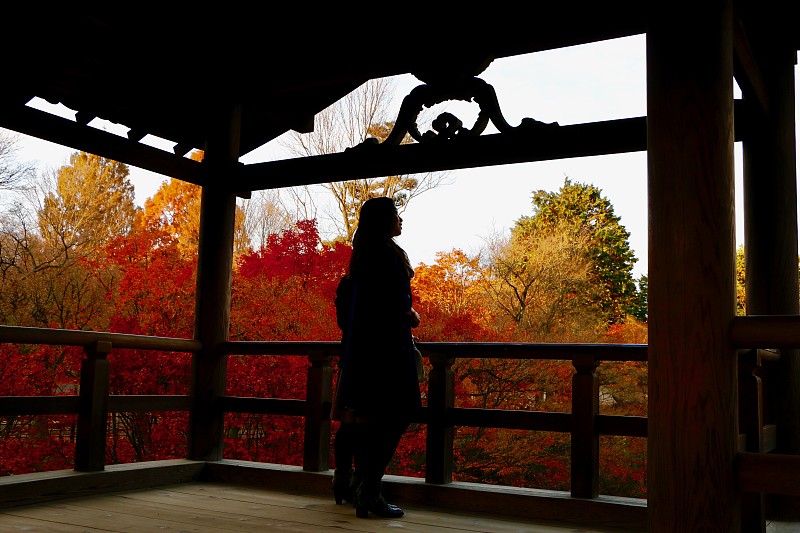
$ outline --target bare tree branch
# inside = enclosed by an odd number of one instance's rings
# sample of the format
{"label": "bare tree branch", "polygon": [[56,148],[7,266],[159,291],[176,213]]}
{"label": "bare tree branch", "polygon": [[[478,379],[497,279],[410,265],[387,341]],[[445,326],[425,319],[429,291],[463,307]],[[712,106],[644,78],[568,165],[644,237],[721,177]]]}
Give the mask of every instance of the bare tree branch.
{"label": "bare tree branch", "polygon": [[16,158],[19,149],[18,145],[19,139],[18,135],[12,133],[5,130],[0,129],[0,189],[10,190],[19,188],[25,181],[35,170],[35,166],[31,163],[20,163]]}
{"label": "bare tree branch", "polygon": [[[333,105],[316,115],[314,132],[307,134],[294,133],[283,145],[294,157],[301,157],[342,152],[346,149],[362,143],[368,138],[386,139],[394,127],[394,117],[389,116],[395,85],[392,79],[383,78],[369,81]],[[350,243],[357,224],[360,207],[367,199],[377,196],[386,196],[394,199],[401,214],[412,199],[445,183],[449,174],[438,172],[418,175],[404,175],[326,183],[315,187],[326,189],[328,193],[326,205],[331,206],[321,211],[326,217],[325,221],[333,228],[338,238]],[[316,199],[312,193],[313,187],[293,188],[288,195],[302,208],[301,212],[318,214]],[[409,137],[403,142],[414,142]]]}

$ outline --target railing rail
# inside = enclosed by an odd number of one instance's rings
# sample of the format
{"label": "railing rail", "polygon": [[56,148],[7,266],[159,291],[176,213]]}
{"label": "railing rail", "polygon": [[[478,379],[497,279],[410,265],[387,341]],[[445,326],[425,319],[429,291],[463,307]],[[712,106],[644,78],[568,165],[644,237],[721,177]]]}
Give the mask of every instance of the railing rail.
{"label": "railing rail", "polygon": [[[597,367],[603,362],[647,361],[647,345],[590,344],[482,343],[437,343],[419,343],[420,350],[430,359],[428,400],[419,422],[427,425],[426,452],[426,482],[444,485],[452,481],[454,427],[459,426],[502,428],[571,433],[571,495],[582,498],[597,498],[599,482],[599,439],[601,435],[647,436],[647,417],[600,415]],[[78,413],[75,471],[98,471],[104,468],[107,417],[110,412],[188,410],[191,404],[189,396],[109,396],[109,355],[114,348],[186,352],[198,352],[202,346],[195,340],[97,332],[4,326],[0,326],[0,343],[83,346],[86,356],[82,364],[79,396],[0,398],[0,416]],[[572,410],[568,413],[461,408],[455,406],[453,363],[461,358],[564,360],[573,363]],[[305,416],[304,471],[327,471],[331,433],[329,417],[332,388],[331,360],[340,353],[340,343],[324,341],[298,342],[240,342],[224,342],[219,351],[231,355],[271,355],[308,357],[306,400],[288,400],[269,398],[221,397],[218,405],[225,412]],[[761,478],[754,466],[760,460],[749,452],[764,448],[763,435],[747,438],[741,454],[746,472],[745,485],[773,494],[797,494],[797,486],[786,487]],[[764,350],[742,350],[741,362],[750,354],[750,362],[742,374],[745,381],[759,373],[761,360],[776,357],[775,352]],[[741,344],[748,345],[762,339],[751,327],[756,321],[736,320],[733,335]],[[795,333],[790,333],[798,323],[794,318],[782,317],[775,320],[758,318],[758,322],[774,323],[783,333],[781,345],[794,343]],[[800,470],[800,457],[777,456],[769,459],[771,467],[776,460],[789,472]],[[749,428],[761,427],[758,417],[749,412]]]}
{"label": "railing rail", "polygon": [[177,338],[76,330],[27,327],[15,326],[0,326],[0,343],[81,346],[87,347],[97,342],[107,342],[112,344],[114,348],[185,352],[198,352],[201,348],[201,343],[196,340]]}
{"label": "railing rail", "polygon": [[[646,345],[493,343],[420,343],[420,348],[430,361],[428,401],[418,422],[427,424],[426,453],[426,481],[439,484],[452,482],[454,426],[521,429],[570,433],[572,437],[572,494],[581,497],[597,497],[599,482],[599,428],[608,428],[613,433],[646,437],[646,417],[599,416],[598,364],[603,361],[647,361]],[[0,326],[0,342],[83,346],[86,356],[82,363],[79,397],[26,397],[0,398],[0,416],[9,415],[78,412],[75,470],[96,471],[104,469],[106,422],[109,413],[122,410],[145,411],[162,411],[188,408],[191,403],[188,396],[158,396],[138,397],[109,395],[109,354],[115,348],[197,352],[201,347],[199,341],[107,333]],[[455,406],[453,363],[459,358],[571,360],[575,368],[573,383],[573,413],[562,413],[460,408]],[[340,354],[340,343],[323,341],[299,342],[281,342],[229,341],[219,347],[219,352],[231,355],[305,356],[310,360],[305,400],[268,398],[223,397],[218,400],[223,412],[305,416],[304,470],[327,471],[331,434],[329,417],[332,395],[331,359]]]}

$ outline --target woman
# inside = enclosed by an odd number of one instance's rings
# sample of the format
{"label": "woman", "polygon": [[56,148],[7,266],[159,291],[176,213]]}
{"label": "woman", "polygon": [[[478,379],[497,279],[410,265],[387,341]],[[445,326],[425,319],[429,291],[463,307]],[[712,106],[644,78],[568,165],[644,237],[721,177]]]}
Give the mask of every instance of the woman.
{"label": "woman", "polygon": [[355,451],[355,468],[361,480],[356,490],[354,504],[358,518],[366,518],[371,513],[387,519],[403,516],[403,509],[387,503],[381,493],[381,480],[403,434],[422,406],[411,329],[419,325],[419,316],[412,307],[410,280],[413,274],[407,255],[393,240],[402,233],[402,222],[392,198],[378,197],[367,200],[360,210],[358,226],[354,236],[349,276],[353,284],[353,308],[348,341],[345,345],[339,399],[343,408],[352,416]]}

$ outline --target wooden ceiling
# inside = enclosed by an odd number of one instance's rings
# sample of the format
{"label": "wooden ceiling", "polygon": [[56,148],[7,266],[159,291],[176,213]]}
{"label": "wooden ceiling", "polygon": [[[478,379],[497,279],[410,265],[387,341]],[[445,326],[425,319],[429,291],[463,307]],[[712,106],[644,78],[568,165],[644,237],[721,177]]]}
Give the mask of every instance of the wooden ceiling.
{"label": "wooden ceiling", "polygon": [[[411,13],[408,5],[399,13],[365,19],[362,13],[287,4],[273,14],[261,7],[185,11],[152,11],[140,5],[131,10],[94,8],[91,12],[65,8],[26,8],[18,15],[5,18],[6,34],[15,37],[6,59],[4,96],[0,105],[0,126],[198,184],[207,183],[198,163],[183,157],[193,149],[204,149],[214,112],[241,104],[241,156],[289,131],[312,132],[315,114],[372,78],[411,73],[427,84],[449,77],[478,75],[494,59],[646,32],[646,2],[626,1],[610,3],[555,3],[542,13],[489,13],[485,8],[438,18],[426,12]],[[365,168],[352,168],[352,157],[340,163],[331,158],[299,168],[295,179],[291,167],[263,167],[236,181],[237,191],[340,179],[360,174],[387,175],[397,170],[416,170],[400,163],[389,169],[372,160]],[[767,23],[785,20],[752,1],[736,3],[755,55],[772,48],[763,42]],[[75,123],[25,106],[35,96],[76,111]],[[86,125],[95,117],[130,128],[127,139]],[[148,133],[175,143],[173,154],[138,142]],[[436,162],[418,150],[430,166],[452,166],[452,159]],[[322,177],[320,168],[343,165],[338,171]],[[778,31],[797,45],[796,33]]]}

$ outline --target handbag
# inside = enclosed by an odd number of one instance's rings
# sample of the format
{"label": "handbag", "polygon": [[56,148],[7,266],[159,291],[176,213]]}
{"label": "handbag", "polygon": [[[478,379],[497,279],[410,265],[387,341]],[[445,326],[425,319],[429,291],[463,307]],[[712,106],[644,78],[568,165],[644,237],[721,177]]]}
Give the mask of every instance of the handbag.
{"label": "handbag", "polygon": [[422,354],[418,347],[416,346],[416,342],[412,342],[412,348],[414,353],[417,375],[419,382],[423,382],[426,377],[426,371],[424,366]]}
{"label": "handbag", "polygon": [[336,289],[334,302],[336,313],[337,324],[342,331],[342,356],[340,360],[331,405],[330,420],[341,422],[352,422],[353,414],[352,409],[347,408],[342,405],[341,394],[342,383],[344,374],[343,369],[349,353],[349,345],[355,306],[356,285],[347,274],[340,279]]}
{"label": "handbag", "polygon": [[344,417],[344,410],[341,405],[340,398],[340,389],[342,373],[341,366],[338,370],[337,375],[336,385],[334,389],[331,406],[330,419],[333,421],[341,422]]}
{"label": "handbag", "polygon": [[333,392],[333,397],[331,403],[330,420],[335,422],[346,423],[365,423],[365,419],[356,415],[353,409],[344,406],[342,403],[340,391],[342,384],[343,368],[340,366],[337,372],[337,376],[336,385]]}

